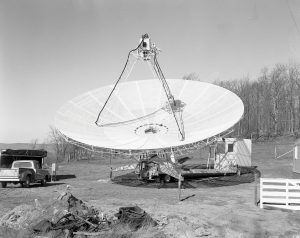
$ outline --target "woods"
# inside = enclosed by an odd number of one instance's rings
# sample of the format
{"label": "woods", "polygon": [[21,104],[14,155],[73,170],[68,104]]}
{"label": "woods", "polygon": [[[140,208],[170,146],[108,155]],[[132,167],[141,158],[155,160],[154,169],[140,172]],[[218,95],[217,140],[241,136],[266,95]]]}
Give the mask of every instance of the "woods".
{"label": "woods", "polygon": [[[272,69],[264,68],[261,71],[260,75],[255,79],[250,79],[246,77],[228,81],[215,81],[214,84],[221,86],[230,90],[238,95],[242,99],[245,108],[243,118],[234,128],[235,129],[234,136],[257,139],[262,137],[266,139],[283,135],[293,135],[296,137],[300,137],[300,65],[295,63],[288,64],[276,64]],[[201,80],[194,73],[192,74],[186,75],[182,78],[189,80]]]}
{"label": "woods", "polygon": [[55,127],[51,126],[50,126],[49,130],[50,129],[47,141],[48,144],[50,144],[54,152],[55,156],[55,161],[58,162],[66,161],[68,162],[81,159],[90,159],[94,156],[93,152],[78,146],[67,141],[65,139],[62,135]]}

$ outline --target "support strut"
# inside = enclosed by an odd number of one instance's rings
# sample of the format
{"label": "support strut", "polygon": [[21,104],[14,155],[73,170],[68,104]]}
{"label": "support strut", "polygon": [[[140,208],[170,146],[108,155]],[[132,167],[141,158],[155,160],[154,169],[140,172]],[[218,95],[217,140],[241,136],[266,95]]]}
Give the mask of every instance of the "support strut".
{"label": "support strut", "polygon": [[[95,122],[96,126],[106,126],[99,124],[100,117],[111,96],[122,78],[125,71],[128,66],[128,64],[132,55],[137,59],[140,59],[144,61],[149,61],[156,75],[160,81],[162,85],[167,98],[167,111],[172,114],[176,122],[178,128],[180,139],[182,142],[185,138],[184,125],[182,117],[183,103],[179,100],[175,100],[168,85],[164,75],[161,69],[157,60],[157,55],[159,51],[155,44],[151,44],[150,38],[149,38],[148,34],[144,34],[140,40],[139,45],[134,49],[130,51],[128,55],[127,60],[121,74],[105,102],[99,113]],[[128,74],[127,72],[126,78],[128,78],[131,71],[134,65],[133,65]],[[114,123],[117,124],[119,123]]]}

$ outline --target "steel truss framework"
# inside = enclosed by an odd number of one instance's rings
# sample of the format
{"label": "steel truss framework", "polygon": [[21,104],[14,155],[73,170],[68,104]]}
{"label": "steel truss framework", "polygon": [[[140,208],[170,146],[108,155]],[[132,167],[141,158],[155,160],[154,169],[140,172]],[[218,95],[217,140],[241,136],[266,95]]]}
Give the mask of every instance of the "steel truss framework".
{"label": "steel truss framework", "polygon": [[152,155],[161,153],[170,155],[173,154],[176,156],[181,156],[202,148],[206,146],[216,144],[219,138],[223,138],[227,136],[233,132],[232,128],[231,130],[223,131],[223,133],[211,137],[201,141],[180,146],[167,148],[162,148],[147,150],[121,150],[109,148],[105,148],[97,147],[79,142],[67,137],[63,133],[59,132],[62,137],[69,143],[74,145],[88,150],[101,155],[105,154],[110,155],[119,155],[125,158],[132,158],[137,160],[142,155]]}
{"label": "steel truss framework", "polygon": [[[179,135],[179,139],[183,142],[185,138],[184,125],[182,117],[182,112],[185,104],[179,100],[175,100],[168,85],[157,59],[157,55],[159,50],[155,45],[151,43],[148,33],[142,36],[141,41],[137,47],[129,52],[125,65],[119,78],[112,89],[106,101],[101,109],[95,122],[96,125],[100,127],[105,126],[109,126],[118,125],[124,123],[128,123],[129,121],[115,123],[101,124],[101,115],[111,97],[119,82],[124,78],[124,82],[128,78],[133,69],[134,65],[136,64],[137,60],[142,60],[147,62],[151,69],[155,77],[157,77],[161,83],[167,98],[167,109],[168,113],[172,114],[175,120],[178,129]],[[130,62],[132,57],[134,58],[133,62]],[[142,118],[137,118],[134,120],[138,120]]]}

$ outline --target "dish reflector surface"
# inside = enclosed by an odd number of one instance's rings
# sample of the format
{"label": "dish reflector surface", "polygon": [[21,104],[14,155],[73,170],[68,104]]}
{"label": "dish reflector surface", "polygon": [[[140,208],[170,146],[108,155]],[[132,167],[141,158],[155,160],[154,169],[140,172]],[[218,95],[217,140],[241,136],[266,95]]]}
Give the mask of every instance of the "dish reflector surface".
{"label": "dish reflector surface", "polygon": [[105,125],[100,127],[95,124],[95,121],[108,96],[112,89],[113,85],[107,86],[93,90],[75,98],[68,102],[60,108],[56,115],[55,122],[57,129],[66,136],[76,141],[95,147],[116,149],[123,150],[141,150],[160,149],[174,147],[197,142],[208,138],[223,132],[231,127],[240,120],[244,110],[244,106],[240,98],[232,92],[221,87],[208,83],[178,79],[167,79],[167,82],[175,99],[183,105],[182,118],[184,124],[185,140],[181,141],[179,137],[178,127],[172,113],[165,109],[168,101],[161,84],[157,78],[152,80],[143,80],[120,83],[115,90],[113,99],[104,110],[100,117],[100,121]]}

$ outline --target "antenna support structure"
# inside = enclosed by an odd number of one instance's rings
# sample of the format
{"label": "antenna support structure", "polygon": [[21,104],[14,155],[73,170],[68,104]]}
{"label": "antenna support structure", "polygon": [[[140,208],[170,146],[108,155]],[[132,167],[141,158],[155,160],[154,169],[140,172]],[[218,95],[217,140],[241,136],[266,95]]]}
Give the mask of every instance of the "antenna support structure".
{"label": "antenna support structure", "polygon": [[[101,114],[106,106],[109,100],[121,79],[123,78],[127,79],[129,76],[137,60],[141,60],[148,63],[150,65],[154,75],[158,78],[161,83],[167,98],[165,109],[168,113],[172,114],[176,123],[178,129],[179,135],[179,139],[184,142],[185,138],[184,125],[182,115],[183,109],[185,105],[182,101],[176,100],[172,94],[164,75],[158,62],[157,57],[160,51],[153,42],[151,44],[151,40],[148,34],[143,34],[139,41],[139,44],[136,48],[129,51],[128,55],[127,60],[120,76],[111,91],[102,108],[99,113],[95,123],[98,127],[106,126],[99,123],[101,119]],[[132,57],[135,59],[131,62],[131,66],[128,65]]]}

